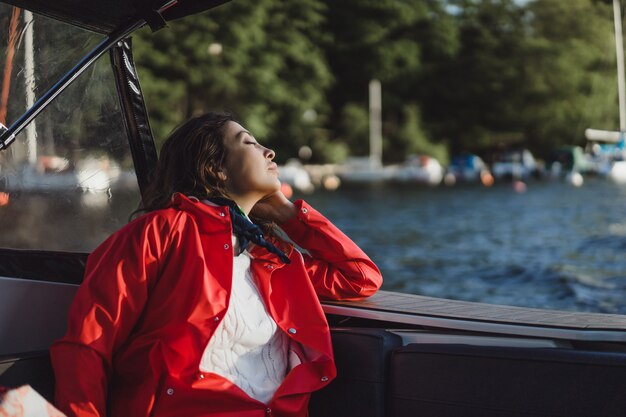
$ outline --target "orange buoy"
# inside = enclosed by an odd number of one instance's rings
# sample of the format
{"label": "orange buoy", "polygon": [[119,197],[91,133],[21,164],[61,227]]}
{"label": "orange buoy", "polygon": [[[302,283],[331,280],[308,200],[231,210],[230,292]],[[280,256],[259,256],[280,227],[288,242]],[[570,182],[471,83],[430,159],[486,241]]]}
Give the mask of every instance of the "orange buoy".
{"label": "orange buoy", "polygon": [[8,205],[10,200],[10,196],[9,193],[4,192],[0,192],[0,206],[6,206]]}
{"label": "orange buoy", "polygon": [[288,199],[292,197],[293,195],[293,189],[289,184],[285,183],[281,183],[281,191]]}

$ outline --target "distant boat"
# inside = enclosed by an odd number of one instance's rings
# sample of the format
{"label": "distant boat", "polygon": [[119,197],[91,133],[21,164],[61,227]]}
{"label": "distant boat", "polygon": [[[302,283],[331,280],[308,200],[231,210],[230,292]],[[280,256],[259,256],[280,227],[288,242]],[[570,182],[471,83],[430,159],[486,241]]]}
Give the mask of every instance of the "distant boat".
{"label": "distant boat", "polygon": [[623,133],[616,131],[608,131],[593,129],[586,129],[585,133],[588,143],[586,149],[593,165],[594,172],[619,183],[626,183],[626,152],[625,139]]}
{"label": "distant boat", "polygon": [[311,192],[314,190],[314,186],[312,182],[309,174],[298,159],[289,159],[286,164],[278,167],[279,174],[279,178],[281,182],[289,185],[299,191],[306,192]]}
{"label": "distant boat", "polygon": [[523,180],[528,178],[537,172],[537,164],[535,159],[531,152],[527,149],[511,149],[496,156],[492,166],[492,174],[496,180],[508,179],[511,180]]}
{"label": "distant boat", "polygon": [[435,158],[425,155],[410,155],[407,159],[397,171],[395,175],[395,180],[414,182],[434,186],[440,184],[444,176],[445,170],[439,161]]}
{"label": "distant boat", "polygon": [[452,175],[453,181],[456,182],[462,181],[463,182],[471,182],[480,181],[483,175],[489,173],[489,169],[483,160],[477,155],[469,153],[464,153],[462,154],[455,155],[451,158],[451,162],[448,167],[446,175]]}
{"label": "distant boat", "polygon": [[546,167],[551,177],[563,177],[575,172],[582,174],[588,173],[592,173],[595,171],[593,161],[589,154],[586,154],[582,148],[578,146],[562,146],[552,151],[547,162]]}
{"label": "distant boat", "polygon": [[347,162],[337,169],[337,174],[343,182],[352,183],[394,182],[413,183],[433,186],[441,183],[445,170],[437,159],[426,155],[410,155],[404,163],[377,166],[370,163],[370,158],[348,158]]}
{"label": "distant boat", "polygon": [[129,186],[127,179],[128,175],[124,174],[116,163],[107,158],[88,157],[77,161],[76,166],[72,165],[67,159],[57,156],[38,156],[36,164],[25,164],[20,168],[3,173],[3,183],[4,191],[13,192],[19,191],[24,192],[67,192],[76,191],[86,193],[106,193],[111,186],[118,185]]}
{"label": "distant boat", "polygon": [[349,157],[344,164],[342,164],[337,167],[337,174],[342,182],[353,183],[381,182],[393,179],[397,170],[397,166],[385,166],[377,164],[372,164],[370,157]]}

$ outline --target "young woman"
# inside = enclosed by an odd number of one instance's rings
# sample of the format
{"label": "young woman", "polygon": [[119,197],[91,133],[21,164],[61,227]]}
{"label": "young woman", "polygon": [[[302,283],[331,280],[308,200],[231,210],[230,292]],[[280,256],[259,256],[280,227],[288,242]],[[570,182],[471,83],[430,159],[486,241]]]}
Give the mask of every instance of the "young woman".
{"label": "young woman", "polygon": [[[89,256],[84,280],[70,310],[67,334],[52,346],[51,355],[56,377],[56,405],[69,416],[153,417],[248,416],[306,417],[310,393],[327,385],[336,376],[329,331],[319,299],[359,299],[373,294],[383,282],[379,270],[364,252],[317,211],[301,200],[291,203],[281,192],[274,152],[260,145],[253,136],[228,114],[210,113],[190,120],[173,132],[163,146],[153,182],[144,197],[144,213],[111,236]],[[270,228],[275,223],[298,246],[306,250],[301,253]],[[259,220],[264,229],[249,221],[248,214]]]}

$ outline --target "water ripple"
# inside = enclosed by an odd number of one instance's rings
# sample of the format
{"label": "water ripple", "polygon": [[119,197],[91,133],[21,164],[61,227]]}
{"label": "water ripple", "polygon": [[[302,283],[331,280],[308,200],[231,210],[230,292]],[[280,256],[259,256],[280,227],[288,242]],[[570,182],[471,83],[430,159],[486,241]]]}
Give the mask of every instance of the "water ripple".
{"label": "water ripple", "polygon": [[576,189],[561,183],[529,183],[527,193],[517,194],[508,186],[498,186],[488,189],[479,187],[431,188],[388,186],[345,188],[335,193],[319,192],[305,197],[350,236],[369,254],[381,269],[385,278],[384,289],[440,297],[501,304],[568,310],[626,313],[626,187],[599,180],[588,180],[583,187]]}

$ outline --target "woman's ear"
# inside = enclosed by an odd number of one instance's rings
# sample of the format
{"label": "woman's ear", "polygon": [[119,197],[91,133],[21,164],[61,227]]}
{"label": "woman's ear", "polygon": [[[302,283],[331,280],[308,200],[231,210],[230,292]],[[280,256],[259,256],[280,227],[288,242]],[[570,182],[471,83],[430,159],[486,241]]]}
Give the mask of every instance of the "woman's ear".
{"label": "woman's ear", "polygon": [[223,181],[226,181],[227,177],[225,173],[221,170],[217,173],[219,179]]}

